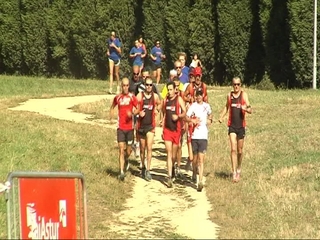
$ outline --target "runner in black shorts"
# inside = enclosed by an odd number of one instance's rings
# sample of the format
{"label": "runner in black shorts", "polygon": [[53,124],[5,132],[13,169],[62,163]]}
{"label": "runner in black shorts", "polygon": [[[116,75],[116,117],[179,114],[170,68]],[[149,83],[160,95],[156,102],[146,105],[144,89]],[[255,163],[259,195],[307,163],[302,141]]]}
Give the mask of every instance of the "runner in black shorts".
{"label": "runner in black shorts", "polygon": [[232,172],[233,176],[232,181],[237,183],[240,179],[241,167],[243,156],[243,148],[245,133],[246,122],[245,119],[245,114],[247,113],[252,114],[252,109],[250,105],[247,93],[241,90],[241,81],[239,77],[236,77],[232,79],[233,91],[228,94],[226,103],[224,108],[221,113],[219,121],[221,123],[223,118],[229,110],[228,125],[228,132],[231,148],[231,152]]}

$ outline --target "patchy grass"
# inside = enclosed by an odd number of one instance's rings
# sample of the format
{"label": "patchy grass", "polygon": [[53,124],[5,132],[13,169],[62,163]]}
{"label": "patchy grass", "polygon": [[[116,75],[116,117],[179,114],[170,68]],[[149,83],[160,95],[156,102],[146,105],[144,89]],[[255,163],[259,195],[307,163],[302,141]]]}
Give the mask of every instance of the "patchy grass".
{"label": "patchy grass", "polygon": [[[263,91],[246,89],[249,95],[250,101],[254,111],[252,115],[247,115],[247,135],[245,140],[242,179],[238,184],[231,183],[230,175],[231,171],[230,150],[226,122],[221,124],[214,123],[211,129],[209,139],[209,148],[205,164],[206,188],[209,199],[214,207],[210,214],[211,220],[221,226],[219,238],[320,238],[320,216],[318,195],[320,190],[320,177],[318,160],[320,156],[319,144],[320,138],[318,131],[320,124],[318,120],[320,114],[320,110],[317,104],[320,98],[320,92],[311,90],[303,91],[299,90],[291,91]],[[215,117],[217,120],[226,100],[226,96],[230,88],[213,87],[210,91],[210,102]],[[100,102],[87,107],[86,113],[94,113],[98,116],[102,116]]]}
{"label": "patchy grass", "polygon": [[[210,213],[211,220],[221,226],[219,238],[320,238],[320,216],[319,205],[320,177],[319,122],[320,110],[317,103],[320,98],[320,91],[263,91],[247,89],[254,113],[247,117],[247,135],[245,140],[242,179],[237,185],[230,182],[230,150],[226,124],[214,123],[210,131],[208,152],[205,163],[206,191],[214,209]],[[114,234],[110,235],[108,226],[113,220],[113,213],[123,209],[122,203],[131,194],[130,175],[127,182],[119,183],[115,177],[118,171],[117,154],[114,131],[100,127],[57,120],[27,112],[14,112],[7,109],[21,100],[33,97],[46,97],[87,94],[102,94],[106,84],[100,81],[49,80],[57,83],[49,83],[45,80],[37,80],[28,87],[14,89],[11,82],[0,79],[2,86],[0,104],[0,118],[2,125],[0,132],[0,140],[2,148],[0,176],[4,181],[9,171],[18,170],[65,171],[80,171],[84,173],[87,181],[89,215],[90,237],[99,238],[120,238]],[[92,114],[98,119],[107,119],[110,103],[101,101],[93,103],[75,106],[74,110]],[[213,87],[210,91],[210,101],[216,120],[224,104],[229,88]],[[6,227],[5,204],[4,199],[0,197],[0,238],[5,238]],[[168,233],[159,227],[158,235],[167,238],[180,238],[184,237]],[[19,81],[11,77],[15,85],[19,85]],[[41,90],[36,90],[42,85]]]}

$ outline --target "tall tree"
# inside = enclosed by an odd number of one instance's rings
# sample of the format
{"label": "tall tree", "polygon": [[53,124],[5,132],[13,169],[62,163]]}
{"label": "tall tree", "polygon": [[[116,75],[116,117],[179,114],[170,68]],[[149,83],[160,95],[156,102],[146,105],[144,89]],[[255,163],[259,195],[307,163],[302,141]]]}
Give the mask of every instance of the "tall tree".
{"label": "tall tree", "polygon": [[111,31],[115,31],[122,43],[122,60],[120,70],[120,77],[126,76],[128,77],[130,75],[131,71],[129,56],[130,49],[133,47],[134,41],[135,36],[134,35],[136,23],[135,12],[136,4],[136,0],[122,0],[120,5],[118,0],[109,0],[109,9],[110,19],[108,23],[108,26],[105,37],[108,38],[110,35]]}
{"label": "tall tree", "polygon": [[189,53],[188,48],[188,41],[190,32],[189,31],[189,25],[188,27],[189,18],[188,14],[190,10],[190,2],[186,0],[185,1],[175,0],[169,0],[166,9],[165,7],[166,26],[167,44],[166,48],[168,53],[173,61],[177,59],[177,52],[184,52]]}
{"label": "tall tree", "polygon": [[189,39],[189,45],[191,54],[197,53],[203,65],[204,82],[212,83],[216,80],[213,79],[213,74],[215,63],[215,51],[214,47],[215,39],[215,26],[213,6],[211,1],[207,0],[197,0],[189,13],[188,21],[189,23],[190,34],[188,35]]}
{"label": "tall tree", "polygon": [[[149,51],[153,47],[156,40],[159,40],[164,51],[166,54],[166,48],[167,48],[166,44],[167,40],[166,33],[166,25],[165,12],[164,10],[167,5],[167,0],[161,1],[142,1],[142,8],[144,16],[144,22],[142,27],[147,47]],[[169,58],[168,62],[172,62]]]}
{"label": "tall tree", "polygon": [[313,38],[313,24],[309,24],[313,22],[313,15],[314,5],[309,3],[311,1],[303,0],[291,0],[289,3],[289,11],[290,41],[290,47],[292,54],[292,64],[296,79],[295,87],[311,87],[312,77],[313,55],[312,56]]}
{"label": "tall tree", "polygon": [[20,34],[22,31],[22,27],[20,7],[20,1],[14,0],[0,0],[0,36],[1,54],[0,56],[2,60],[4,67],[3,72],[10,74],[23,72],[23,69],[25,69],[25,65],[23,61],[23,52],[24,36]]}
{"label": "tall tree", "polygon": [[27,1],[29,0],[20,0],[21,26],[21,36],[23,40],[23,59],[27,67],[27,72],[23,72],[26,74],[37,75],[46,75],[47,69],[47,53],[48,49],[47,42],[48,36],[47,31],[47,27],[45,19],[49,3],[47,1],[39,0]]}
{"label": "tall tree", "polygon": [[50,65],[51,71],[55,73],[55,75],[65,77],[69,77],[73,76],[71,72],[71,59],[73,55],[74,49],[74,43],[72,39],[72,34],[70,26],[72,19],[72,15],[73,1],[65,0],[54,0],[48,10],[47,18],[47,22],[49,31],[50,44],[51,54],[51,58]]}
{"label": "tall tree", "polygon": [[220,43],[221,51],[221,58],[223,62],[226,67],[226,76],[229,80],[235,76],[239,76],[243,79],[245,67],[245,61],[249,47],[250,29],[253,20],[252,13],[250,9],[250,0],[245,0],[241,1],[235,0],[231,0],[229,1],[220,1],[217,7],[219,15],[219,31],[221,39]]}

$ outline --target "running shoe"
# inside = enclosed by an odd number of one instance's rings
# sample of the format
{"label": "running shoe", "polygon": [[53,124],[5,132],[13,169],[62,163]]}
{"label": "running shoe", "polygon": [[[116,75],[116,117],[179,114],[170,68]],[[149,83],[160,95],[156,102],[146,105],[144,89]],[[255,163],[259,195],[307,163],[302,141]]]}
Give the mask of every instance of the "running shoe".
{"label": "running shoe", "polygon": [[125,171],[128,171],[130,166],[130,164],[128,159],[125,159],[125,163],[124,167]]}
{"label": "running shoe", "polygon": [[124,181],[125,177],[125,174],[124,173],[120,173],[120,176],[119,174],[118,178],[120,181]]}
{"label": "running shoe", "polygon": [[141,177],[144,178],[145,178],[146,174],[146,168],[145,167],[141,169]]}
{"label": "running shoe", "polygon": [[200,192],[202,191],[203,187],[203,183],[201,182],[199,182],[198,185],[197,191]]}
{"label": "running shoe", "polygon": [[172,178],[170,176],[167,181],[167,184],[168,188],[172,188],[173,186]]}
{"label": "running shoe", "polygon": [[146,170],[145,174],[145,178],[147,181],[151,181],[152,179],[152,175],[151,177],[150,171]]}

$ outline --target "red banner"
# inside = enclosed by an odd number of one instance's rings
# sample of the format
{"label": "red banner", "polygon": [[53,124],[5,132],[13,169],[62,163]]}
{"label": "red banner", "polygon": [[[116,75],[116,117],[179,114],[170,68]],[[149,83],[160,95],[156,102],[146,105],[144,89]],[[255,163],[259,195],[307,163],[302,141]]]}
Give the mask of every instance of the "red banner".
{"label": "red banner", "polygon": [[77,224],[76,213],[76,196],[75,179],[51,178],[19,178],[20,199],[21,235],[22,239],[77,239],[77,232],[76,228]]}

